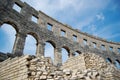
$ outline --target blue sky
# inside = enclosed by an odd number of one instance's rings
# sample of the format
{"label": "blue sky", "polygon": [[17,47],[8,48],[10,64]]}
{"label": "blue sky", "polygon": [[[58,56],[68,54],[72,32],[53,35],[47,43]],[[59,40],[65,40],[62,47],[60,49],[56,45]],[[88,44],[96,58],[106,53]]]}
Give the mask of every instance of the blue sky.
{"label": "blue sky", "polygon": [[[85,0],[69,0],[71,1],[65,0],[46,0],[42,1],[36,0],[26,0],[27,4],[28,3],[32,6],[37,10],[40,10],[52,17],[65,24],[67,24],[71,26],[76,29],[78,29],[84,32],[90,33],[90,34],[104,38],[108,40],[111,40],[116,42],[120,42],[120,9],[120,1],[118,0]],[[21,0],[24,1],[26,1],[25,0]]]}
{"label": "blue sky", "polygon": [[[22,0],[24,3],[24,1],[26,2],[37,10],[41,10],[42,11],[48,15],[65,24],[72,26],[72,28],[77,29],[78,29],[83,32],[87,32],[88,33],[105,39],[110,41],[120,42],[120,1],[118,0],[68,0],[42,0],[44,1],[36,0]],[[15,40],[15,36],[12,35],[15,34],[15,30],[10,27],[7,25],[2,25],[2,26],[0,29],[0,51],[3,52],[10,52],[13,46],[14,40]],[[35,39],[30,37],[27,38],[28,43],[26,44],[25,51],[27,53],[35,52]],[[34,45],[34,48],[32,47],[29,46],[33,45]]]}

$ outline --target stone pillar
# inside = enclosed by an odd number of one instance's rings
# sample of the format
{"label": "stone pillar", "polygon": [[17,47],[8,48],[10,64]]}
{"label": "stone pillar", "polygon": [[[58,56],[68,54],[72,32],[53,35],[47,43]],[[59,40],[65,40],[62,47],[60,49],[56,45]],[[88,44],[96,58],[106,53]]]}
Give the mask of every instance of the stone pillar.
{"label": "stone pillar", "polygon": [[46,44],[42,42],[38,42],[36,45],[37,47],[36,52],[36,56],[39,57],[44,56],[45,45]]}
{"label": "stone pillar", "polygon": [[113,48],[113,52],[118,53],[119,53],[117,47],[115,45]]}
{"label": "stone pillar", "polygon": [[0,19],[0,28],[3,23]]}
{"label": "stone pillar", "polygon": [[81,45],[82,41],[82,40],[79,36],[78,38],[78,41]]}
{"label": "stone pillar", "polygon": [[47,28],[47,24],[46,20],[44,20],[43,16],[41,14],[41,12],[40,12],[38,20],[38,25],[40,25],[40,27]]}
{"label": "stone pillar", "polygon": [[101,49],[101,46],[100,42],[97,42],[96,47],[97,49]]}
{"label": "stone pillar", "polygon": [[80,44],[82,45],[80,46],[84,46],[83,42],[83,38],[81,37],[78,39]]}
{"label": "stone pillar", "polygon": [[58,26],[57,25],[53,25],[53,31],[56,36],[60,36],[60,31]]}
{"label": "stone pillar", "polygon": [[26,35],[21,33],[17,33],[16,36],[15,43],[14,41],[14,46],[12,52],[14,54],[17,56],[22,56],[23,54],[24,47],[25,43]]}
{"label": "stone pillar", "polygon": [[105,45],[106,51],[110,51],[109,47],[106,43]]}
{"label": "stone pillar", "polygon": [[70,51],[70,53],[68,53],[68,55],[69,57],[67,58],[70,58],[74,56],[74,51]]}
{"label": "stone pillar", "polygon": [[54,64],[57,66],[61,66],[62,64],[62,51],[61,53],[62,49],[60,48],[55,48],[54,51],[55,52],[54,55]]}
{"label": "stone pillar", "polygon": [[93,41],[88,40],[87,44],[89,47],[93,47],[92,42]]}

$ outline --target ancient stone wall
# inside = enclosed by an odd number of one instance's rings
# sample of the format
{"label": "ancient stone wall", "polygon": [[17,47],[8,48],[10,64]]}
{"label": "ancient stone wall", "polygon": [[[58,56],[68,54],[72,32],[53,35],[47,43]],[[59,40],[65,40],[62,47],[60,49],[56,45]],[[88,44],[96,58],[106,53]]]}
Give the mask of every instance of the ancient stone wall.
{"label": "ancient stone wall", "polygon": [[0,80],[27,80],[28,74],[28,70],[27,66],[29,63],[27,59],[30,57],[28,56],[21,56],[23,57],[18,57],[11,59],[10,58],[6,60],[5,61],[0,63]]}
{"label": "ancient stone wall", "polygon": [[[41,58],[33,56],[27,55],[26,56],[16,57],[17,58],[8,59],[0,63],[0,80],[119,80],[120,78],[120,71],[115,68],[114,66],[110,65],[108,65],[105,61],[100,64],[106,64],[106,67],[103,66],[105,65],[101,65],[101,68],[96,68],[96,66],[87,68],[88,63],[85,63],[85,65],[81,65],[80,64],[80,63],[72,65],[71,66],[79,65],[75,68],[75,67],[73,68],[67,67],[69,68],[61,68],[53,65],[52,60],[49,58],[41,57]],[[72,61],[68,60],[68,63],[77,61],[79,60]],[[92,63],[89,65],[93,64],[94,66],[94,63]],[[77,56],[79,57],[81,58],[81,56]],[[98,62],[99,63],[95,65],[97,65],[100,63]],[[83,60],[85,60],[84,59],[80,59]],[[94,56],[93,54],[92,56]],[[89,61],[88,59],[87,61]],[[77,68],[78,67],[78,70]],[[86,68],[88,69],[85,69]]]}
{"label": "ancient stone wall", "polygon": [[[37,11],[26,3],[21,2],[23,1],[17,0],[0,0],[0,24],[1,26],[5,23],[12,25],[15,29],[17,33],[16,36],[12,53],[17,56],[20,56],[24,54],[23,52],[26,38],[26,37],[29,33],[31,35],[36,39],[37,43],[36,48],[37,46],[36,55],[37,56],[44,56],[44,52],[45,42],[47,42],[51,43],[54,47],[55,51],[54,56],[54,63],[55,65],[62,64],[62,61],[61,48],[65,48],[68,52],[69,53],[68,56],[71,57],[72,57],[75,52],[83,53],[85,52],[87,53],[86,49],[92,51],[92,52],[95,51],[97,52],[94,52],[99,54],[99,52],[104,53],[99,55],[104,55],[104,58],[110,58],[112,62],[119,61],[120,61],[120,54],[119,56],[120,50],[120,43],[111,42],[88,34],[72,28],[70,26],[63,24],[47,15],[40,11]],[[14,8],[16,6],[17,6],[21,9],[19,11]],[[32,20],[33,17],[37,20],[35,21]],[[51,29],[48,29],[48,26],[51,26]],[[64,35],[60,34],[63,33],[64,33]]]}
{"label": "ancient stone wall", "polygon": [[[82,32],[78,30],[76,30],[67,25],[63,24],[47,15],[40,11],[37,11],[26,3],[21,2],[23,1],[17,0],[0,0],[0,26],[1,26],[5,23],[12,25],[15,29],[17,33],[13,48],[12,54],[7,53],[9,54],[0,53],[0,65],[0,80],[119,80],[120,78],[118,73],[120,73],[119,69],[116,68],[116,61],[120,64],[120,43],[117,43],[105,40]],[[24,46],[26,41],[26,37],[28,34],[32,35],[36,40],[37,41],[36,48],[37,46],[36,55],[34,56],[24,56],[23,49],[24,51]],[[45,42],[48,42],[52,44],[54,48],[54,61],[52,62],[50,58],[45,58],[44,55]],[[64,48],[68,51],[68,55],[69,57],[67,61],[63,64],[62,63],[62,58],[61,49]],[[13,7],[17,6],[21,9],[18,11]],[[75,52],[79,52],[79,55],[75,56]],[[36,20],[37,21],[32,20],[33,16]],[[52,28],[50,30],[48,26]]]}
{"label": "ancient stone wall", "polygon": [[86,70],[85,62],[84,59],[84,55],[82,54],[78,55],[80,56],[75,56],[70,58],[62,65],[61,69],[68,69],[72,70],[76,72],[78,69],[81,70]]}

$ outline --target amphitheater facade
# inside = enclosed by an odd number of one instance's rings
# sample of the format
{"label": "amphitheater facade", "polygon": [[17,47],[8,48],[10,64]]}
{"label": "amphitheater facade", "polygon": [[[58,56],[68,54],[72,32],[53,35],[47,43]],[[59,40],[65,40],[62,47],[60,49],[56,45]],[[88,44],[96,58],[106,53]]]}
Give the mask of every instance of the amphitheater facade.
{"label": "amphitheater facade", "polygon": [[[16,31],[16,38],[15,40],[13,49],[11,54],[0,53],[0,80],[120,80],[120,69],[116,66],[120,65],[120,43],[109,41],[80,31],[62,23],[56,20],[40,11],[36,10],[26,3],[19,0],[0,0],[0,26],[1,26],[6,23],[12,25]],[[35,38],[37,42],[36,47],[37,47],[36,51],[36,55],[32,56],[33,55],[24,55],[23,51],[24,49],[26,39],[27,35],[31,35]],[[45,42],[48,42],[52,44],[54,48],[54,61],[52,61],[50,57],[44,57]],[[64,48],[68,51],[68,56],[69,56],[68,60],[64,63],[62,65],[62,58],[61,49]],[[19,10],[14,9],[15,6],[19,7]],[[75,56],[75,52],[76,52],[80,55]],[[36,18],[36,21],[32,20],[32,18]]]}

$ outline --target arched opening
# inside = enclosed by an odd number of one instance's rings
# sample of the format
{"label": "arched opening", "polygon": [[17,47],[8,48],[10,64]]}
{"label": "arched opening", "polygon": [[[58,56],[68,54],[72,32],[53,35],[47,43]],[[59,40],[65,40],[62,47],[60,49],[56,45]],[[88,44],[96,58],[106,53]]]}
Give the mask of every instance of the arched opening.
{"label": "arched opening", "polygon": [[3,24],[0,28],[0,52],[8,53],[12,53],[13,46],[15,41],[15,36],[17,31],[16,28],[13,28],[15,27],[9,24],[5,24],[7,23]]}
{"label": "arched opening", "polygon": [[54,61],[54,53],[55,43],[51,41],[46,41],[45,46],[45,50],[44,55],[45,57],[49,57],[53,60],[51,61]]}
{"label": "arched opening", "polygon": [[107,58],[106,61],[108,63],[112,63],[112,60],[109,58]]}
{"label": "arched opening", "polygon": [[70,51],[69,48],[64,46],[63,48],[62,46],[62,63],[66,62],[70,54],[69,55]]}
{"label": "arched opening", "polygon": [[74,56],[78,56],[82,53],[80,51],[76,51],[74,54]]}
{"label": "arched opening", "polygon": [[27,35],[24,49],[24,54],[36,55],[36,46],[37,40],[31,35]]}
{"label": "arched opening", "polygon": [[120,61],[118,60],[115,61],[115,65],[119,70],[120,68]]}

